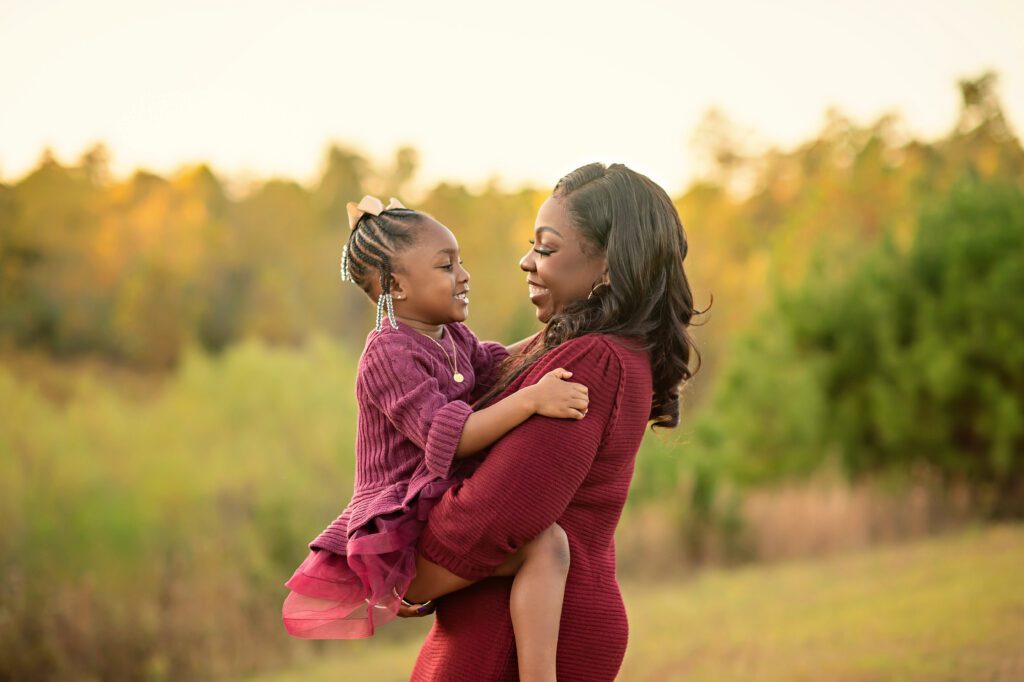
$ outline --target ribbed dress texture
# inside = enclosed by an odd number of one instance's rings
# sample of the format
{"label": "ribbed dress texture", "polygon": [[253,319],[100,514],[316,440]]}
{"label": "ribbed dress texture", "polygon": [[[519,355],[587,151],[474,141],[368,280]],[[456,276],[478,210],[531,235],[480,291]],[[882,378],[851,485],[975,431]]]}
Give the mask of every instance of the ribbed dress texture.
{"label": "ribbed dress texture", "polygon": [[[309,555],[286,584],[290,591],[282,607],[283,622],[291,635],[309,639],[369,637],[376,627],[392,619],[415,573],[415,546],[430,509],[453,483],[453,457],[473,402],[491,387],[497,376],[497,365],[509,354],[503,345],[491,342],[481,343],[467,326],[457,323],[446,325],[439,344],[400,321],[398,330],[386,325],[382,331],[369,333],[358,367],[356,389],[358,408],[354,491],[350,502],[338,518],[310,543]],[[451,363],[453,342],[462,383],[454,381]]]}
{"label": "ribbed dress texture", "polygon": [[[590,335],[568,341],[552,350],[502,394],[533,383],[550,370],[561,366],[573,372],[572,380],[588,385],[590,402],[587,416],[581,420],[553,419],[535,415],[494,444],[484,458],[467,460],[467,464],[479,462],[474,471],[460,469],[461,481],[448,489],[433,507],[420,537],[419,550],[430,560],[467,579],[485,578],[510,554],[557,521],[568,535],[571,555],[557,651],[558,680],[594,682],[614,681],[626,648],[629,627],[615,574],[614,532],[629,489],[635,459],[649,417],[652,395],[651,369],[647,353],[630,340],[604,335]],[[493,682],[518,680],[515,644],[509,608],[512,578],[491,577],[437,600],[436,618],[411,675],[415,682]]]}

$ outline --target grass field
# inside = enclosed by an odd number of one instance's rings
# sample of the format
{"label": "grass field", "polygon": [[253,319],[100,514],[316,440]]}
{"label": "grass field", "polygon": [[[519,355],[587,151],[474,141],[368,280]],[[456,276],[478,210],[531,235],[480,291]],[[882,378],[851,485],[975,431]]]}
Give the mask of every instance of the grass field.
{"label": "grass field", "polygon": [[[940,538],[811,561],[705,572],[692,579],[649,584],[623,584],[631,624],[630,642],[620,681],[716,680],[1024,680],[1024,526],[997,526],[971,530]],[[276,674],[251,678],[249,682],[307,682],[323,680],[406,680],[418,650],[421,624],[402,623],[399,627],[411,629],[407,638],[397,642],[329,642],[327,648],[340,652]]]}

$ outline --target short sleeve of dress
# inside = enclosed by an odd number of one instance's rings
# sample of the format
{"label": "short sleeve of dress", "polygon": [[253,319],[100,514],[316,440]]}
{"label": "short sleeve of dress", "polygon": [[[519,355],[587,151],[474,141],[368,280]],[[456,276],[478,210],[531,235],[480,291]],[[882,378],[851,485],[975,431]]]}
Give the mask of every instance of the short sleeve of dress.
{"label": "short sleeve of dress", "polygon": [[622,362],[607,340],[595,335],[568,341],[544,356],[529,372],[522,385],[532,385],[550,370],[561,366],[573,372],[572,380],[588,386],[590,402],[588,413],[582,420],[557,419],[534,415],[496,443],[472,475],[449,490],[432,511],[418,547],[426,558],[469,580],[485,578],[512,553],[560,518],[589,472],[608,429],[614,424],[623,376]]}
{"label": "short sleeve of dress", "polygon": [[381,334],[366,347],[360,366],[359,381],[363,383],[369,401],[378,407],[399,432],[424,451],[426,465],[431,474],[440,478],[450,476],[452,463],[465,423],[472,411],[468,403],[460,400],[450,400],[441,390],[437,379],[433,374],[431,361],[421,348],[399,334]]}

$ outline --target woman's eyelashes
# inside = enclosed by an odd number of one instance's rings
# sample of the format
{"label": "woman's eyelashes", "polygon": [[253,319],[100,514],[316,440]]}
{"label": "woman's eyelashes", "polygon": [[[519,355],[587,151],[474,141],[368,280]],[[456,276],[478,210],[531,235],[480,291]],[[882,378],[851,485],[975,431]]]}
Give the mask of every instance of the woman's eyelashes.
{"label": "woman's eyelashes", "polygon": [[[550,256],[553,252],[552,250],[546,249],[543,247],[536,247],[532,250],[541,256]],[[531,239],[527,241],[532,245],[535,245],[535,241]]]}

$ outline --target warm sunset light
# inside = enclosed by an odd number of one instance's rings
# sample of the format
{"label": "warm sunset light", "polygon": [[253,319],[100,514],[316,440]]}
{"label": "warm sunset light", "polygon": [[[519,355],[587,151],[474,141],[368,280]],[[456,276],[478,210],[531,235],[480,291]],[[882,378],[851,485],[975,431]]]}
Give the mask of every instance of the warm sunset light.
{"label": "warm sunset light", "polygon": [[107,143],[119,175],[141,167],[162,172],[202,160],[226,174],[313,179],[327,141],[339,140],[376,159],[386,159],[399,145],[412,145],[421,152],[421,184],[447,179],[478,183],[493,176],[547,187],[562,171],[593,159],[619,160],[642,169],[674,192],[693,176],[698,161],[691,149],[691,137],[704,112],[715,106],[767,144],[791,146],[821,128],[827,108],[835,107],[863,124],[891,111],[900,112],[911,132],[928,137],[942,134],[955,120],[958,102],[953,82],[989,70],[997,70],[1006,113],[1019,130],[1024,119],[1024,11],[1020,2],[934,2],[664,2],[644,0],[611,10],[586,2],[530,2],[499,8],[472,2],[225,2],[137,3],[117,0],[18,2],[0,2],[0,74],[0,179],[12,180],[30,169],[46,146],[68,161],[97,140]]}
{"label": "warm sunset light", "polygon": [[716,682],[1024,680],[1024,31],[1024,2],[1003,0],[631,2],[472,2],[0,0],[0,681],[37,682]]}

